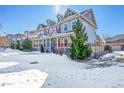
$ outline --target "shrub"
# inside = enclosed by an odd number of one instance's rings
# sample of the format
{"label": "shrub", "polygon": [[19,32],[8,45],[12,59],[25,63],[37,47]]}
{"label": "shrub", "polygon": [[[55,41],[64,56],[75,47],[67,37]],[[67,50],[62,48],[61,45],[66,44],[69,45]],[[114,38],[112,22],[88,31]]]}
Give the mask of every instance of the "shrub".
{"label": "shrub", "polygon": [[15,44],[13,43],[12,42],[10,48],[13,49],[15,48]]}
{"label": "shrub", "polygon": [[112,47],[108,45],[107,44],[104,48],[104,51],[108,50],[109,53],[113,52],[112,51]]}
{"label": "shrub", "polygon": [[24,49],[22,48],[18,49],[21,51]]}
{"label": "shrub", "polygon": [[17,40],[16,49],[20,49],[20,42],[18,41]]}
{"label": "shrub", "polygon": [[40,48],[41,53],[45,52],[44,51],[44,48],[42,44]]}
{"label": "shrub", "polygon": [[10,48],[13,49],[17,49],[17,44],[15,43],[11,43]]}

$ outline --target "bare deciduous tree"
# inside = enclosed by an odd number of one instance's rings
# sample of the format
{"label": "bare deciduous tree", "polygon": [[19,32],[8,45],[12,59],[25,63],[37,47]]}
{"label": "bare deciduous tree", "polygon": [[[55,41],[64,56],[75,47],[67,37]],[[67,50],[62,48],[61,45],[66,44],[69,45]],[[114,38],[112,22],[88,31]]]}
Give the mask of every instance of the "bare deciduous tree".
{"label": "bare deciduous tree", "polygon": [[110,39],[110,34],[104,34],[103,37],[104,40],[108,39],[109,37]]}

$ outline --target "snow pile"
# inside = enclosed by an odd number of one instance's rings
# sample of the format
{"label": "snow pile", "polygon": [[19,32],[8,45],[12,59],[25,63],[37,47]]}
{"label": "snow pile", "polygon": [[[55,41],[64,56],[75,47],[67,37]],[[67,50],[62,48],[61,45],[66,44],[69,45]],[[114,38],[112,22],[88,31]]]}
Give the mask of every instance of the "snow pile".
{"label": "snow pile", "polygon": [[0,62],[0,69],[5,68],[16,65],[20,64],[16,62]]}
{"label": "snow pile", "polygon": [[124,56],[124,51],[115,51],[114,53]]}
{"label": "snow pile", "polygon": [[9,53],[5,52],[0,52],[0,57],[4,57],[12,55],[17,55],[21,53],[15,52],[9,52],[11,53],[7,52]]}
{"label": "snow pile", "polygon": [[124,56],[124,51],[115,51],[111,53],[107,53],[106,55],[101,56],[99,60],[102,61],[118,61],[117,58],[120,57]]}
{"label": "snow pile", "polygon": [[34,87],[38,88],[36,87],[42,87],[42,86],[46,79],[48,74],[44,72],[42,72],[39,70],[35,69],[31,69],[31,70],[22,71],[20,72],[16,72],[4,74],[0,74],[0,87],[14,87],[18,88],[16,87],[25,88],[29,87],[32,88],[30,87],[36,88]]}

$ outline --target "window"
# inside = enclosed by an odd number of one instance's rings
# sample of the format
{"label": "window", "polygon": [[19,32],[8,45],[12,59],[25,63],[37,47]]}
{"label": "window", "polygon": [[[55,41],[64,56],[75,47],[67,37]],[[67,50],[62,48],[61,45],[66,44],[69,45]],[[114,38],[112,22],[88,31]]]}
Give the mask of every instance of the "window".
{"label": "window", "polygon": [[47,47],[49,47],[49,39],[47,39]]}
{"label": "window", "polygon": [[68,16],[71,16],[71,12],[70,13],[69,11]]}
{"label": "window", "polygon": [[58,22],[60,22],[60,17],[58,17]]}
{"label": "window", "polygon": [[59,25],[55,27],[57,28],[56,29],[57,33],[60,33],[61,29],[61,26]]}
{"label": "window", "polygon": [[73,31],[76,27],[76,22],[72,22],[72,29]]}
{"label": "window", "polygon": [[42,31],[40,34],[41,37],[45,35],[45,32]]}
{"label": "window", "polygon": [[47,36],[47,31],[44,31],[44,35]]}
{"label": "window", "polygon": [[47,31],[47,35],[51,34],[50,33],[48,29]]}
{"label": "window", "polygon": [[65,24],[64,27],[64,31],[67,31],[67,24]]}

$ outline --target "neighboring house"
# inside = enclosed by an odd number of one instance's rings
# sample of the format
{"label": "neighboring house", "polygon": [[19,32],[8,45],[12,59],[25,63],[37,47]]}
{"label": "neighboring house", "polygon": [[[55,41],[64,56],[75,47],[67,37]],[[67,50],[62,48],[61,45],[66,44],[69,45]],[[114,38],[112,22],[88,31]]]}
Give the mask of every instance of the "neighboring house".
{"label": "neighboring house", "polygon": [[22,42],[25,38],[24,39],[24,34],[7,34],[6,38],[7,36],[8,40],[9,38],[10,44],[13,43],[17,43],[18,40],[19,42],[21,47],[22,43]]}
{"label": "neighboring house", "polygon": [[24,35],[25,40],[27,38],[31,40],[32,42],[32,47],[35,49],[39,49],[39,45],[38,47],[39,43],[38,41],[40,41],[38,39],[39,37],[37,29],[36,31],[26,31],[25,30]]}
{"label": "neighboring house", "polygon": [[34,31],[25,31],[24,33],[24,37],[32,40],[36,38],[37,37],[38,37],[37,31],[33,30]]}
{"label": "neighboring house", "polygon": [[106,44],[112,46],[113,50],[124,50],[124,34],[118,34],[120,35],[116,35],[111,37],[106,40]]}
{"label": "neighboring house", "polygon": [[0,47],[10,47],[11,42],[8,38],[7,36],[0,36]]}
{"label": "neighboring house", "polygon": [[105,44],[104,43],[104,39],[103,41],[99,35],[96,35],[96,44],[101,45]]}
{"label": "neighboring house", "polygon": [[24,39],[24,35],[22,34],[7,34],[7,36],[10,40],[12,43],[19,41],[22,41]]}
{"label": "neighboring house", "polygon": [[92,9],[90,9],[80,12],[79,13],[71,9],[67,9],[65,13],[64,14],[64,15],[59,14],[57,15],[57,19],[58,21],[56,22],[49,19],[48,18],[47,23],[46,25],[43,24],[39,24],[36,30],[37,31],[25,31],[24,33],[25,37],[30,38],[32,40],[33,44],[33,48],[38,49],[40,49],[40,46],[43,45],[45,49],[45,51],[50,52],[54,49],[64,49],[69,48],[71,47],[71,43],[72,43],[70,38],[70,34],[74,34],[73,29],[75,28],[77,20],[79,19],[82,24],[86,29],[86,32],[88,36],[88,40],[87,43],[92,44],[96,43],[96,31],[97,27],[96,23]]}

